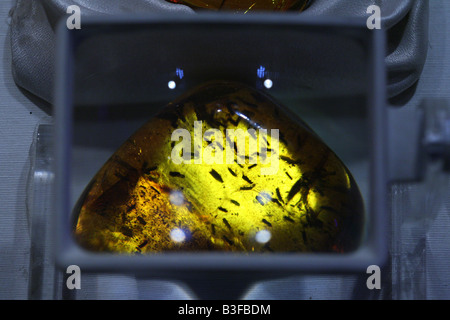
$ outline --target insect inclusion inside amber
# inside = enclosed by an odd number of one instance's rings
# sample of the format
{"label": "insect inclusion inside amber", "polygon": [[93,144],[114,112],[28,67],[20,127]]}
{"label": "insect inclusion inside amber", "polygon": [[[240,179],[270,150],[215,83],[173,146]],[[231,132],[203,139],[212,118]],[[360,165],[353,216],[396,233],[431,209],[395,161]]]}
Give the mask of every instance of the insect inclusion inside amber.
{"label": "insect inclusion inside amber", "polygon": [[237,13],[245,13],[257,11],[286,11],[290,10],[303,11],[307,6],[310,0],[165,0],[169,2],[186,5],[194,9],[199,10],[227,11],[231,11]]}
{"label": "insect inclusion inside amber", "polygon": [[[178,251],[284,252],[351,252],[358,247],[362,234],[364,219],[363,201],[356,183],[347,168],[310,128],[265,94],[243,85],[226,82],[215,82],[200,86],[171,103],[127,140],[102,167],[85,190],[74,210],[75,217],[74,234],[78,243],[87,250],[123,253],[148,253]],[[180,129],[191,137],[175,134]],[[227,135],[231,129],[236,135]]]}

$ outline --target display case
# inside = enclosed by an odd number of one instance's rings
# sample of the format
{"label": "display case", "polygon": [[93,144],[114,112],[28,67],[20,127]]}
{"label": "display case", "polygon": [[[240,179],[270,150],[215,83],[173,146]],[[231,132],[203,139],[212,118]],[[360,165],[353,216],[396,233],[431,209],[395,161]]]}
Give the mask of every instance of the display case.
{"label": "display case", "polygon": [[[363,20],[308,18],[291,14],[255,14],[246,16],[206,14],[191,16],[168,15],[96,17],[84,19],[82,30],[69,30],[62,24],[58,30],[58,53],[55,110],[55,164],[54,231],[56,248],[55,255],[57,265],[64,270],[70,265],[78,265],[83,271],[129,273],[146,278],[159,277],[186,280],[220,274],[226,278],[239,276],[249,281],[298,274],[327,273],[365,273],[370,265],[383,266],[387,260],[389,235],[387,200],[388,185],[386,80],[384,60],[385,54],[385,36],[383,30],[369,30]],[[97,172],[126,139],[170,102],[188,90],[205,82],[218,79],[239,82],[268,94],[306,122],[342,161],[354,177],[363,198],[365,216],[360,246],[352,253],[304,252],[249,254],[218,252],[167,252],[144,255],[129,255],[87,251],[79,246],[73,236],[73,210],[83,191]]]}

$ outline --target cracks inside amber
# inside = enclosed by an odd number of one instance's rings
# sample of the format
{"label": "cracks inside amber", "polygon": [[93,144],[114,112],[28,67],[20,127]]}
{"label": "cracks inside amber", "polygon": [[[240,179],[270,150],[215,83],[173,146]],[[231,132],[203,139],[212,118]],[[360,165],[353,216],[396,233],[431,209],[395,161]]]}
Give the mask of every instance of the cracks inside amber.
{"label": "cracks inside amber", "polygon": [[215,82],[200,86],[171,103],[130,137],[108,160],[85,189],[74,210],[74,235],[78,243],[87,250],[123,253],[148,253],[174,251],[296,252],[350,252],[357,248],[361,239],[364,219],[363,202],[358,188],[348,169],[308,126],[262,92],[236,83]]}
{"label": "cracks inside amber", "polygon": [[199,10],[230,11],[238,13],[245,13],[257,11],[284,11],[293,10],[302,11],[307,7],[309,0],[165,0],[174,3],[186,5],[194,9]]}

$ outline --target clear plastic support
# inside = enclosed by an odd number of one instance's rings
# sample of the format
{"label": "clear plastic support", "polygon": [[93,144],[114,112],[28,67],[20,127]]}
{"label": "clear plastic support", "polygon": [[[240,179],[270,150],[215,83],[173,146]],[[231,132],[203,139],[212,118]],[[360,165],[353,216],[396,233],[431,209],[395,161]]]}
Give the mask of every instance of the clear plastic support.
{"label": "clear plastic support", "polygon": [[31,229],[30,264],[29,289],[29,299],[38,300],[42,300],[55,299],[58,295],[56,284],[58,281],[58,274],[55,269],[53,257],[51,223],[53,215],[52,206],[53,198],[52,200],[54,179],[53,162],[53,150],[52,146],[53,136],[53,126],[50,124],[39,124],[35,132],[35,137],[30,151],[31,167],[29,179],[28,197],[29,205],[29,218]]}

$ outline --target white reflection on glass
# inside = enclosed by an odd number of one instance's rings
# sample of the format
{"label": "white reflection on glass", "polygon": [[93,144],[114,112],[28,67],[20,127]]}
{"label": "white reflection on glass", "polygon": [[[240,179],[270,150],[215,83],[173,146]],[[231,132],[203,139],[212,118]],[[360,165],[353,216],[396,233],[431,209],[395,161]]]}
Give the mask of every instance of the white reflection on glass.
{"label": "white reflection on glass", "polygon": [[182,242],[186,239],[186,235],[184,231],[183,230],[179,228],[176,228],[172,230],[171,229],[170,236],[172,240],[173,241],[177,243],[181,243]]}
{"label": "white reflection on glass", "polygon": [[45,180],[45,181],[49,180],[53,180],[54,177],[54,173],[49,171],[35,171],[34,178],[35,176],[35,179]]}
{"label": "white reflection on glass", "polygon": [[255,240],[259,243],[264,244],[271,240],[271,232],[267,230],[261,230],[257,232],[255,236]]}
{"label": "white reflection on glass", "polygon": [[172,204],[176,206],[180,206],[183,205],[185,200],[184,197],[183,193],[180,191],[172,191],[169,196],[169,200],[171,203]]}
{"label": "white reflection on glass", "polygon": [[169,81],[168,84],[169,89],[170,89],[172,90],[176,88],[176,84],[175,81]]}
{"label": "white reflection on glass", "polygon": [[264,86],[268,89],[272,88],[273,84],[273,81],[270,79],[266,79],[264,82]]}
{"label": "white reflection on glass", "polygon": [[[272,197],[270,192],[268,191],[264,191],[264,190],[258,193],[257,200],[261,202],[261,201],[265,204],[271,201],[272,201]],[[266,156],[262,153],[261,154],[262,156]]]}

